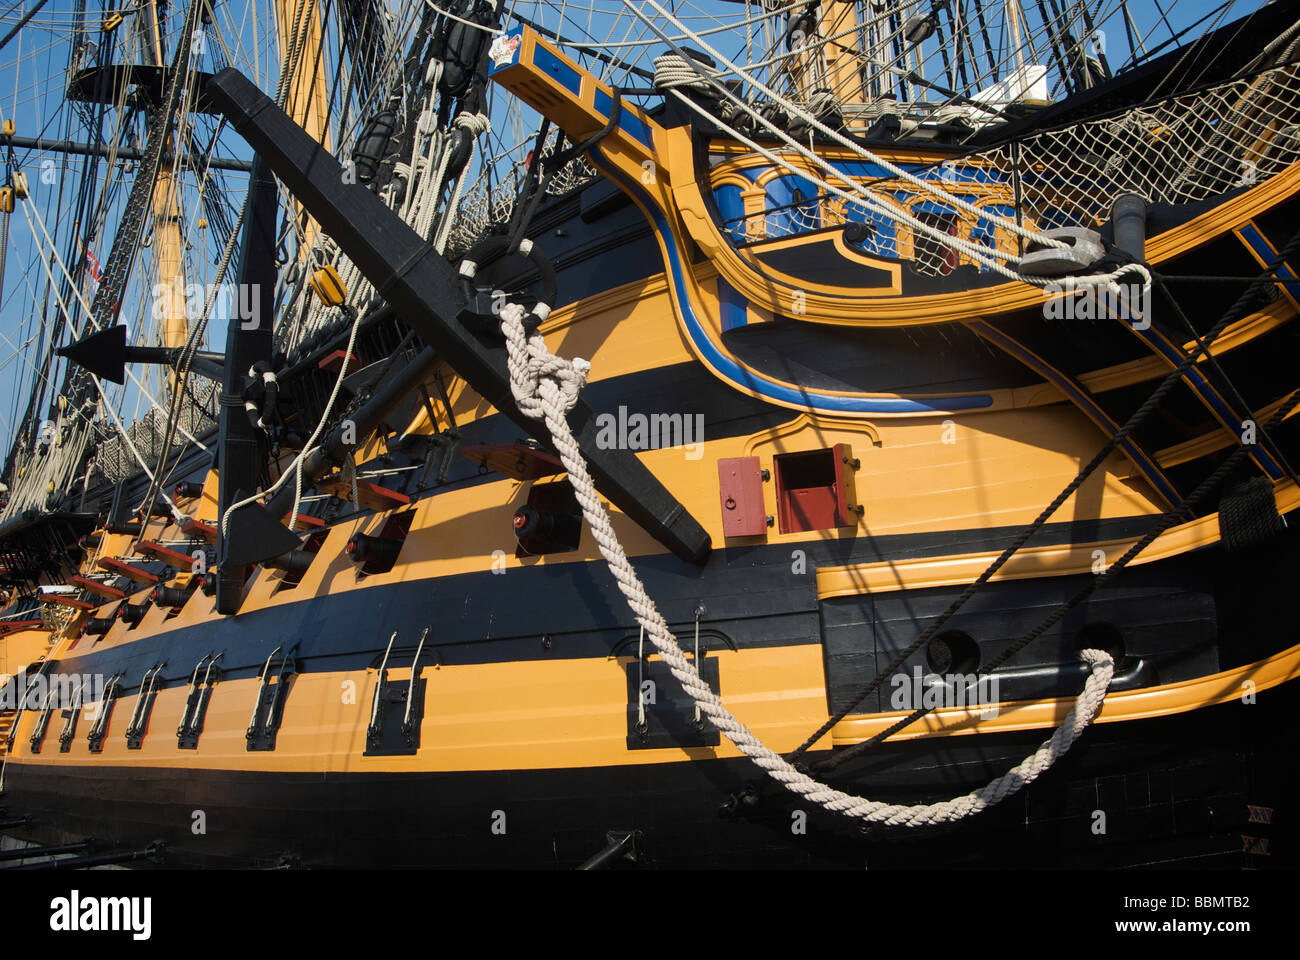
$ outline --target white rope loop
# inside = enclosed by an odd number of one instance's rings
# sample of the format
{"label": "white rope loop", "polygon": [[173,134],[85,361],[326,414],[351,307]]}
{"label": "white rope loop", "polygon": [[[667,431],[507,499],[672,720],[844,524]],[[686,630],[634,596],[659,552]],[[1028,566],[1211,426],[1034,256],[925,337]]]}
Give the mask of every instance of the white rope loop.
{"label": "white rope loop", "polygon": [[1086,650],[1081,654],[1090,667],[1090,676],[1075,705],[1053,736],[1019,766],[974,793],[938,804],[908,806],[881,803],[844,793],[812,779],[764,744],[726,708],[698,672],[698,664],[687,657],[633,569],[615,533],[566,418],[591,368],[585,360],[564,361],[549,353],[540,332],[527,337],[522,322],[527,313],[520,304],[507,304],[499,315],[508,350],[512,393],[521,410],[533,419],[544,419],[593,537],[630,609],[675,678],[710,721],[745,755],[785,788],[831,811],[861,820],[916,826],[963,818],[997,803],[1036,778],[1064,754],[1098,713],[1113,675],[1114,660],[1102,651]]}
{"label": "white rope loop", "polygon": [[566,361],[550,353],[540,332],[527,337],[523,324],[527,312],[521,304],[506,303],[500,311],[501,325],[507,341],[512,394],[521,411],[532,419],[543,419],[548,413],[541,384],[547,383],[557,406],[555,412],[561,420],[573,408],[586,381],[591,365],[582,358]]}
{"label": "white rope loop", "polygon": [[689,58],[677,53],[666,53],[654,58],[654,83],[657,88],[664,89],[684,88],[707,94],[718,92],[720,73],[701,62],[692,63]]}

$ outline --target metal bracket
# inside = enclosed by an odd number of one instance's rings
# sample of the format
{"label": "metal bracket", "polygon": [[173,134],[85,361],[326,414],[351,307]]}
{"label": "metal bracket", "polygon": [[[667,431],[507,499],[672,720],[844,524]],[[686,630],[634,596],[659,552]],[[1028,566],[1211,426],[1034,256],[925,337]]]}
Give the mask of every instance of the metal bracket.
{"label": "metal bracket", "polygon": [[[697,717],[694,701],[686,694],[666,663],[658,660],[649,661],[639,657],[626,666],[628,700],[627,715],[628,732],[626,741],[628,749],[651,749],[669,747],[717,746],[720,742],[719,730],[705,717]],[[706,650],[701,650],[698,666],[701,677],[716,694],[720,691],[718,657],[708,657]]]}
{"label": "metal bracket", "polygon": [[[413,754],[418,751],[426,681],[419,677],[421,654],[431,628],[426,627],[422,634],[413,659],[410,678],[407,682],[387,680],[387,667],[398,631],[393,632],[381,663],[372,702],[371,717],[367,730],[365,755]],[[405,704],[399,723],[395,712],[390,715],[389,704]]]}
{"label": "metal bracket", "polygon": [[178,745],[179,749],[196,749],[203,725],[207,707],[214,687],[221,680],[221,670],[216,667],[216,662],[224,655],[224,651],[216,654],[209,652],[199,660],[192,674],[190,688],[185,708],[177,731]]}
{"label": "metal bracket", "polygon": [[606,831],[606,847],[580,865],[577,869],[583,871],[606,869],[620,859],[624,859],[634,863],[638,861],[637,842],[641,835],[639,831]]}
{"label": "metal bracket", "polygon": [[153,703],[157,692],[157,682],[161,669],[166,664],[164,660],[146,671],[142,677],[135,707],[126,730],[126,741],[128,749],[136,750],[141,749]]}
{"label": "metal bracket", "polygon": [[[276,739],[282,716],[284,702],[292,675],[296,672],[292,654],[297,649],[297,645],[282,653],[283,647],[278,645],[268,657],[259,676],[259,686],[246,734],[246,749],[250,751],[271,751],[275,749]],[[281,654],[273,676],[271,665],[277,654]]]}
{"label": "metal bracket", "polygon": [[75,735],[77,719],[81,711],[84,683],[83,679],[78,685],[66,712],[65,722],[60,734],[60,751],[65,753],[69,751]]}
{"label": "metal bracket", "polygon": [[[0,696],[12,688],[15,705],[13,720],[5,736],[4,756],[12,753],[19,725],[25,711],[29,708],[28,703],[31,689],[29,685],[25,690],[19,686],[19,677],[10,677],[6,683],[0,686]],[[30,682],[34,682],[38,678],[42,677],[56,661],[43,661]],[[40,709],[48,709],[49,702],[47,698],[46,706]]]}
{"label": "metal bracket", "polygon": [[101,752],[104,739],[106,735],[109,721],[117,695],[121,680],[124,674],[120,672],[111,677],[105,686],[100,703],[88,732],[88,742],[90,751],[94,753]]}
{"label": "metal bracket", "polygon": [[[53,709],[56,689],[55,685],[50,685],[41,715],[38,719],[30,738],[30,753],[39,755]],[[17,727],[17,717],[13,725]]]}
{"label": "metal bracket", "polygon": [[1027,253],[1021,261],[1020,272],[1026,276],[1047,277],[1064,276],[1086,272],[1105,255],[1105,249],[1099,234],[1095,231],[1079,227],[1064,227],[1046,230],[1043,236],[1070,244],[1068,249],[1052,247]]}

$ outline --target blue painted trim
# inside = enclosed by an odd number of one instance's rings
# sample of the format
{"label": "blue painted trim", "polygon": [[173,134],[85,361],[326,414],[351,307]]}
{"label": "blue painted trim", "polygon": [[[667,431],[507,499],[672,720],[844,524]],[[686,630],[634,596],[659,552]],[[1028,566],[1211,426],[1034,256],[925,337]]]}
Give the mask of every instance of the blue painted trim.
{"label": "blue painted trim", "polygon": [[[653,148],[653,139],[649,128],[629,109],[625,103],[619,119],[619,128],[630,135],[649,148]],[[613,108],[612,98],[598,87],[595,92],[593,103],[594,109],[601,115],[608,118]]]}
{"label": "blue painted trim", "polygon": [[[975,321],[969,325],[981,336],[992,341],[1062,390],[1083,412],[1099,426],[1114,432],[1120,428],[1094,400],[1090,394],[1080,388],[1073,379],[1054,369],[1049,364],[987,321]],[[1181,497],[1164,476],[1158,465],[1143,448],[1130,438],[1120,441],[1120,445],[1144,476],[1171,505],[1180,501]]]}
{"label": "blue painted trim", "polygon": [[993,404],[989,395],[974,395],[932,398],[925,400],[830,395],[765,380],[727,355],[709,338],[692,306],[685,278],[683,260],[672,232],[662,212],[637,185],[630,182],[611,166],[601,162],[602,153],[598,148],[592,151],[593,162],[605,176],[638,201],[650,217],[666,251],[668,272],[686,331],[692,343],[709,365],[727,381],[747,389],[764,398],[790,404],[803,409],[831,414],[869,414],[892,413],[940,414],[953,411],[983,409]]}
{"label": "blue painted trim", "polygon": [[[1185,381],[1218,419],[1222,425],[1234,433],[1241,429],[1243,419],[1253,419],[1252,411],[1237,412],[1225,402],[1200,371],[1194,365],[1184,376]],[[1185,355],[1181,348],[1172,344],[1152,328],[1136,331],[1141,339],[1152,349],[1158,352],[1174,365],[1181,362]],[[1256,443],[1251,457],[1274,479],[1280,479],[1284,473],[1264,448]]]}
{"label": "blue painted trim", "polygon": [[[1241,236],[1262,260],[1266,264],[1272,263],[1278,256],[1277,252],[1254,224],[1248,224],[1238,229]],[[1279,278],[1297,280],[1297,276],[1286,263],[1282,263],[1275,272]],[[1293,297],[1300,302],[1300,282],[1282,284]]]}
{"label": "blue painted trim", "polygon": [[723,278],[719,276],[716,282],[720,308],[720,315],[723,332],[748,325],[749,319],[748,309],[749,303],[740,293]]}
{"label": "blue painted trim", "polygon": [[545,47],[538,45],[534,47],[533,62],[534,66],[551,74],[558,83],[567,89],[576,97],[581,96],[581,75],[571,67],[566,64]]}

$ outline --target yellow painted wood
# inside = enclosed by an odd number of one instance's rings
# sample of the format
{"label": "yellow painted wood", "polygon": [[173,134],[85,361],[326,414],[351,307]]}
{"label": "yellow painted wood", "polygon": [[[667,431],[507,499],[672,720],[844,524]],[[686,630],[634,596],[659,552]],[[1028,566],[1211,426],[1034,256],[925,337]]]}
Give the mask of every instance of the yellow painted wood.
{"label": "yellow painted wood", "polygon": [[[820,599],[969,584],[999,555],[1000,550],[974,553],[818,568],[817,574],[818,594]],[[1101,550],[1108,562],[1124,554],[1139,538],[1135,537],[1107,541],[1021,548],[991,579],[995,581],[1081,574],[1091,572],[1096,561],[1094,551]],[[1217,512],[1174,527],[1164,532],[1128,564],[1141,565],[1211,545],[1219,540],[1218,517]],[[1288,478],[1275,484],[1275,492],[1279,512],[1286,513],[1300,507],[1300,492]],[[1069,515],[1068,507],[1063,507],[1064,515]]]}
{"label": "yellow painted wood", "polygon": [[[1128,722],[1177,714],[1226,703],[1279,686],[1300,676],[1300,646],[1294,646],[1257,662],[1188,681],[1108,694],[1094,723]],[[1058,727],[1075,703],[1074,697],[997,703],[995,717],[980,717],[985,708],[933,711],[890,739],[907,740]],[[906,715],[906,711],[847,718],[831,730],[833,746],[845,746],[869,739]]]}

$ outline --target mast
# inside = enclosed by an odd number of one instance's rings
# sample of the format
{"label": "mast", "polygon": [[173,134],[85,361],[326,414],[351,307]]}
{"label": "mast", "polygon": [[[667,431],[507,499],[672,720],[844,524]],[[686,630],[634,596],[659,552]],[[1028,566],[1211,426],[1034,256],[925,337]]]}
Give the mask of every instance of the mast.
{"label": "mast", "polygon": [[1004,0],[1004,15],[1012,35],[1010,39],[1014,53],[1017,77],[1022,79],[1024,75],[1024,13],[1019,0]]}
{"label": "mast", "polygon": [[823,49],[827,67],[828,86],[839,102],[859,102],[865,100],[861,66],[858,53],[862,26],[857,0],[823,0],[821,16],[824,44]]}
{"label": "mast", "polygon": [[[189,330],[186,309],[186,282],[177,187],[171,166],[166,163],[159,163],[151,199],[154,257],[157,282],[154,293],[160,302],[154,302],[154,308],[161,323],[162,343],[164,347],[181,347],[187,342]],[[157,0],[150,0],[137,23],[146,57],[152,66],[162,66],[164,60]],[[170,155],[174,150],[174,128],[169,117],[165,138],[164,151]],[[190,44],[193,38],[182,36],[179,43]],[[174,374],[171,378],[171,389],[177,388]]]}
{"label": "mast", "polygon": [[[331,147],[328,124],[326,84],[323,69],[323,33],[319,0],[275,0],[274,5],[280,63],[288,65],[287,79],[280,79],[286,113],[316,141],[330,151]],[[295,218],[299,231],[298,255],[300,260],[311,247],[318,233],[318,225],[295,200]]]}

